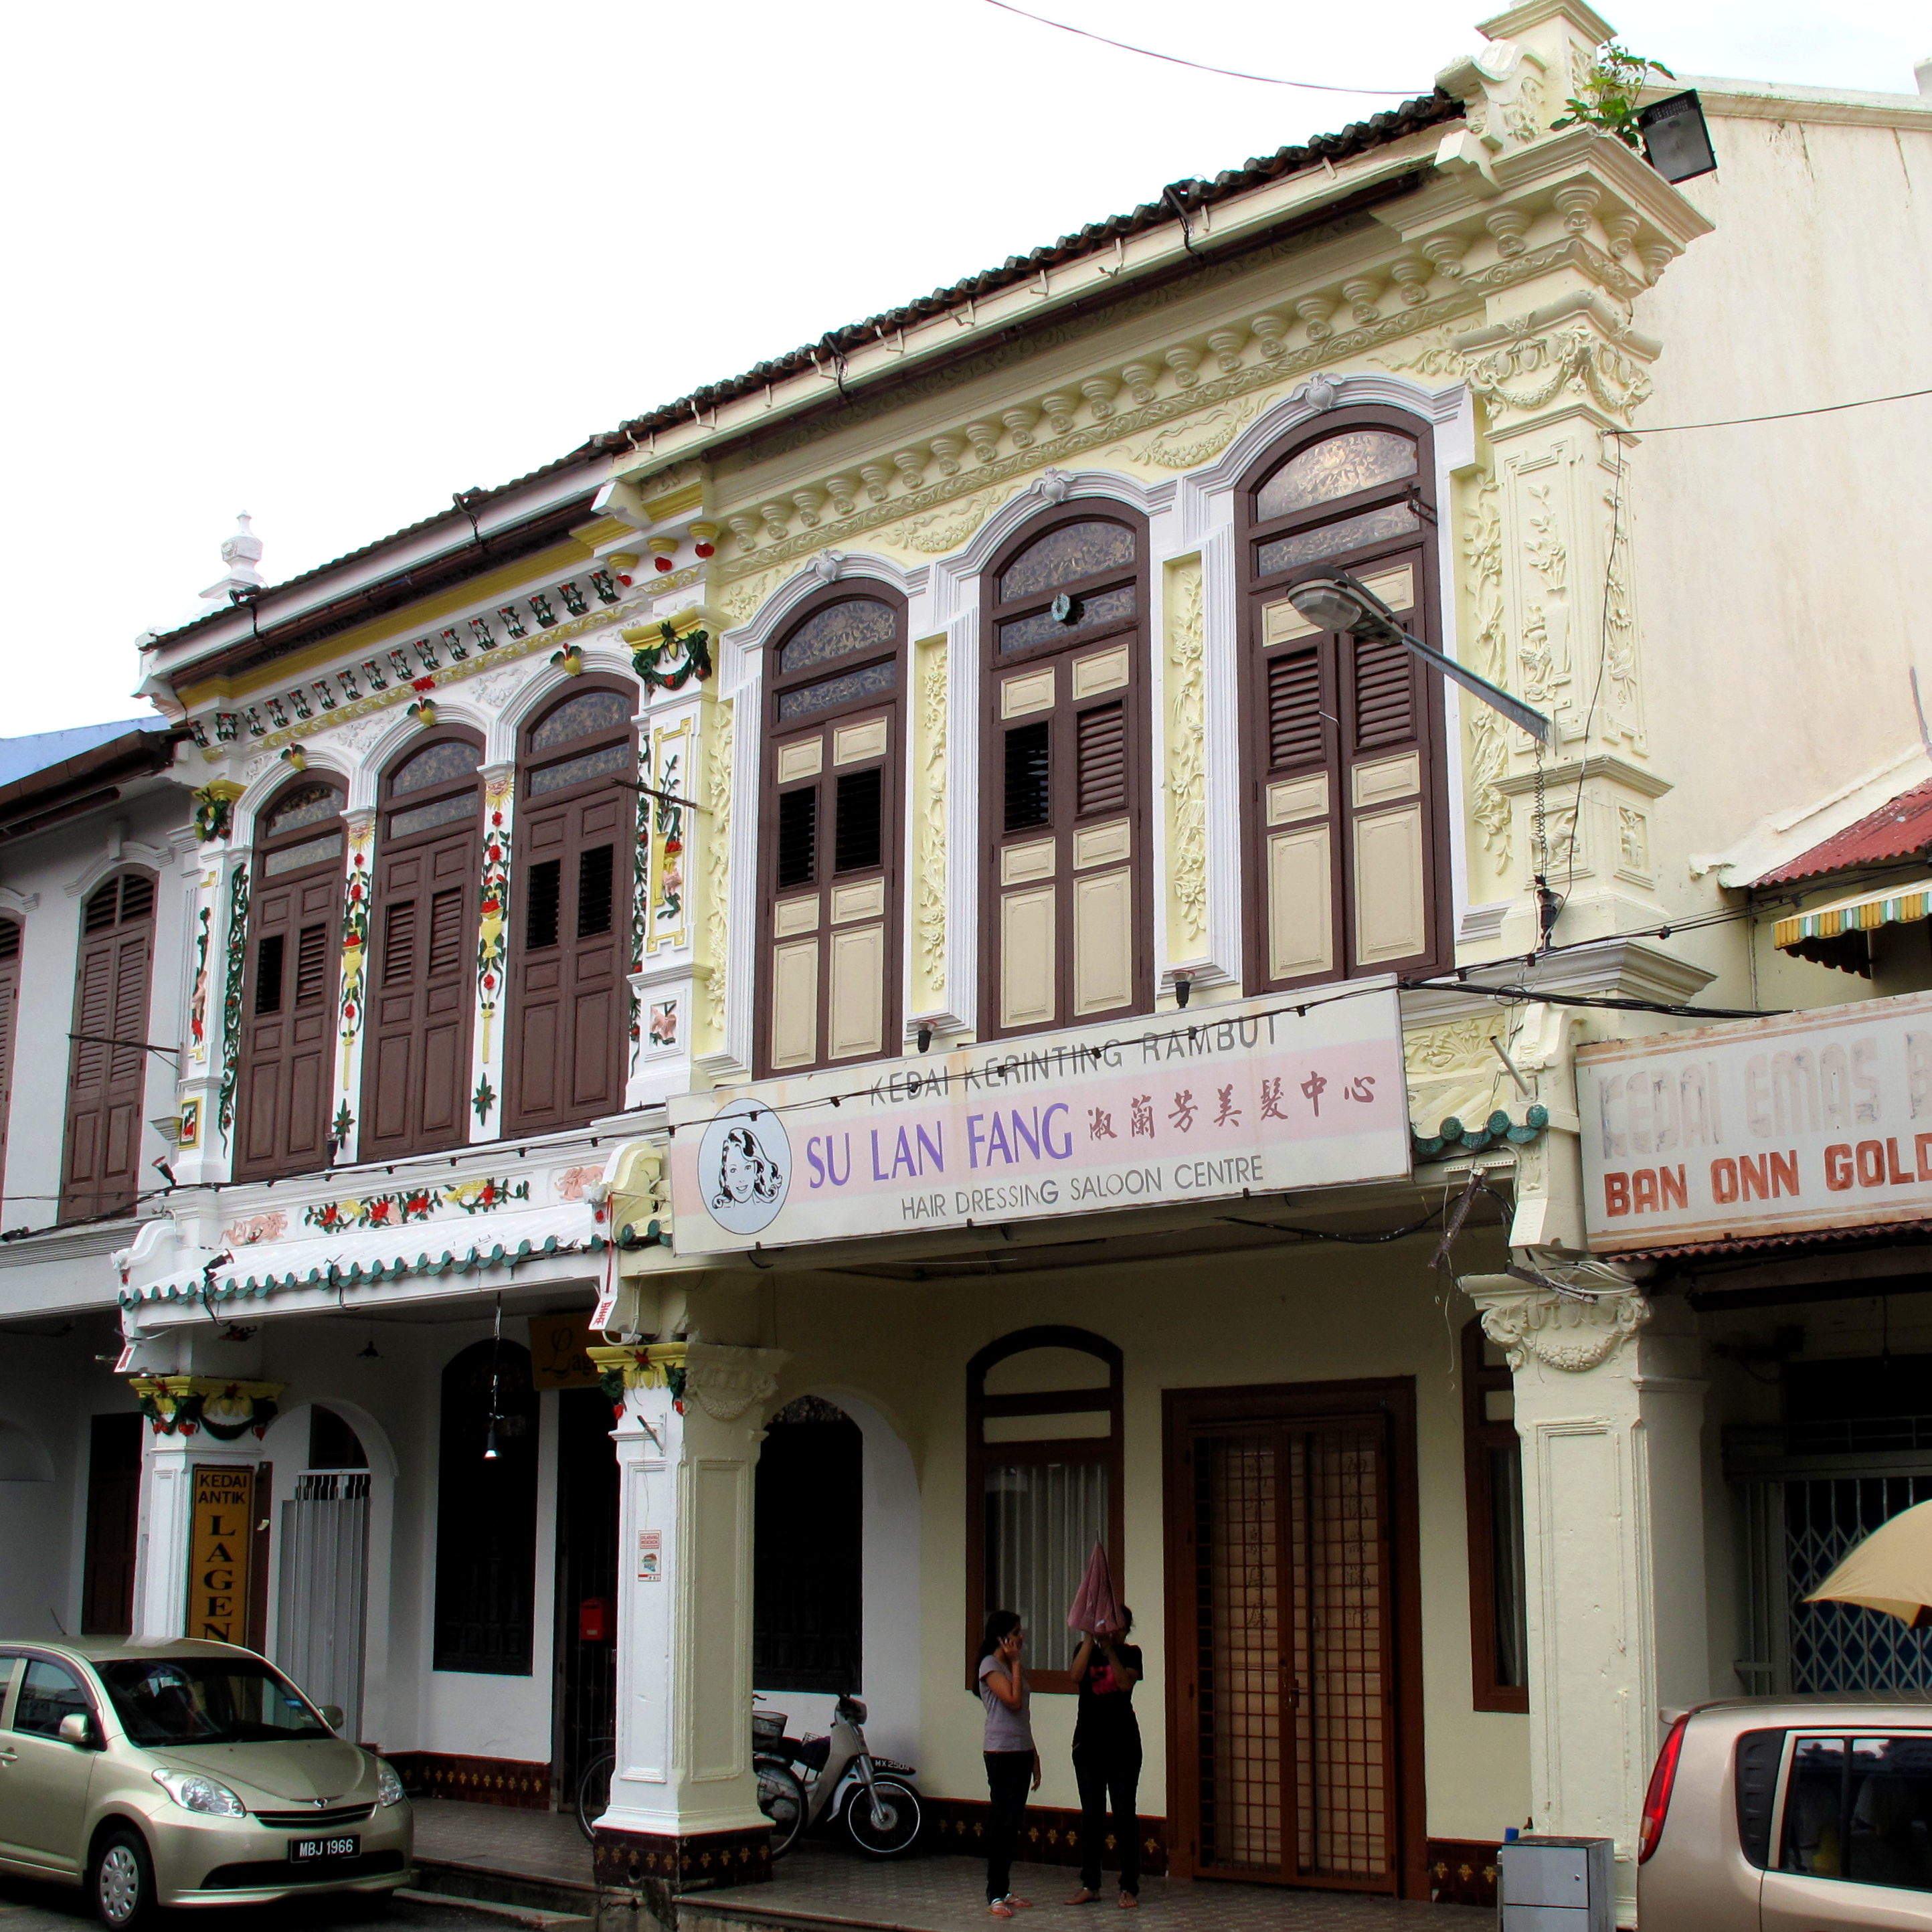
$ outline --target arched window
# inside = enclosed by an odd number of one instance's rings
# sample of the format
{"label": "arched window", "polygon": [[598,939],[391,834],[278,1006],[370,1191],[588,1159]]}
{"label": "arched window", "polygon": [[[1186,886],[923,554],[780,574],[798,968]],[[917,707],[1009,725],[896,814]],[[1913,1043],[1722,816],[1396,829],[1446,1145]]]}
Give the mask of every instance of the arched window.
{"label": "arched window", "polygon": [[0,1174],[3,1171],[10,1125],[16,1021],[20,991],[20,961],[22,929],[20,921],[0,917]]}
{"label": "arched window", "polygon": [[544,1132],[580,1124],[622,1106],[627,1028],[626,964],[634,875],[633,795],[612,781],[635,778],[634,691],[582,680],[525,729],[518,785],[515,876],[511,903],[516,940],[511,949],[510,1030],[506,1045],[507,1127],[511,1132]]}
{"label": "arched window", "polygon": [[117,1213],[131,1208],[139,1192],[154,911],[155,881],[148,873],[130,872],[116,875],[91,892],[83,908],[70,1042],[61,1218],[68,1220]]}
{"label": "arched window", "polygon": [[854,1693],[862,1688],[864,1446],[862,1430],[844,1411],[821,1396],[798,1396],[770,1418],[754,1478],[754,1682],[764,1690]]}
{"label": "arched window", "polygon": [[1129,512],[1088,502],[1067,506],[1030,525],[996,556],[982,587],[986,668],[981,820],[984,851],[982,1033],[990,1036],[1150,1009],[1153,997],[1148,844],[1145,818],[1149,748],[1144,527]]}
{"label": "arched window", "polygon": [[835,590],[812,604],[776,646],[769,674],[762,827],[760,950],[766,992],[759,1005],[758,1071],[773,1074],[882,1053],[899,1033],[902,606],[870,590],[859,595]]}
{"label": "arched window", "polygon": [[446,1366],[441,1379],[433,1669],[526,1676],[532,1672],[537,1501],[538,1404],[528,1351],[515,1343],[488,1340],[466,1347]]}
{"label": "arched window", "polygon": [[1296,582],[1339,567],[1360,578],[1425,642],[1438,643],[1429,442],[1421,424],[1394,410],[1360,408],[1328,416],[1262,458],[1241,490],[1247,604],[1244,748],[1251,989],[1386,972],[1426,970],[1447,962],[1446,813],[1439,677],[1402,645],[1318,632],[1286,596]]}
{"label": "arched window", "polygon": [[1071,1692],[1072,1644],[1065,1619],[1096,1542],[1106,1546],[1117,1589],[1123,1587],[1123,1360],[1120,1349],[1101,1336],[1077,1328],[1042,1326],[1014,1332],[982,1348],[968,1364],[967,1397],[969,1524],[967,1613],[969,1684],[974,1682],[974,1653],[986,1612],[998,1607],[1019,1612],[1028,1636],[1028,1678],[1036,1690]]}
{"label": "arched window", "polygon": [[360,1155],[374,1160],[454,1146],[465,1139],[476,970],[482,747],[471,736],[450,731],[409,750],[386,776],[378,833],[367,1002]]}
{"label": "arched window", "polygon": [[331,782],[310,778],[297,781],[274,798],[259,819],[249,917],[248,963],[244,991],[237,1179],[256,1179],[326,1166],[338,1016],[338,986],[345,850],[342,792]]}

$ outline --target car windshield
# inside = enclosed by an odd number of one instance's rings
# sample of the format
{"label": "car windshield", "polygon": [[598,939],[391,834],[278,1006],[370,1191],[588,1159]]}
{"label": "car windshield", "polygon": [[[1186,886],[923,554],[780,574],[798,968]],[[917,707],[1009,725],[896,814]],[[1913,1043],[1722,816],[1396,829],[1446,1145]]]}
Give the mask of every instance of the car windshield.
{"label": "car windshield", "polygon": [[106,1660],[97,1666],[126,1733],[136,1744],[148,1747],[326,1738],[333,1735],[297,1690],[267,1664],[250,1660],[193,1656]]}

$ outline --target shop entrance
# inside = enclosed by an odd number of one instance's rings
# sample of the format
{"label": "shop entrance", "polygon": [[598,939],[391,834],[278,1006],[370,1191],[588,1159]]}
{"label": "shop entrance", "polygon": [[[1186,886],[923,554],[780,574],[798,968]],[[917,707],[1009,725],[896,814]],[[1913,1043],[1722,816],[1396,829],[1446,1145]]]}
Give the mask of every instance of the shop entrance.
{"label": "shop entrance", "polygon": [[1391,1381],[1168,1393],[1166,1400],[1171,1701],[1169,1789],[1175,1800],[1175,1858],[1194,1875],[1425,1897],[1420,1754],[1420,1665],[1412,1384]]}
{"label": "shop entrance", "polygon": [[612,1749],[615,1726],[616,1627],[620,1491],[618,1466],[612,1440],[612,1403],[598,1388],[573,1388],[560,1391],[558,1420],[558,1538],[555,1767],[556,1801],[566,1809],[573,1804],[585,1766]]}

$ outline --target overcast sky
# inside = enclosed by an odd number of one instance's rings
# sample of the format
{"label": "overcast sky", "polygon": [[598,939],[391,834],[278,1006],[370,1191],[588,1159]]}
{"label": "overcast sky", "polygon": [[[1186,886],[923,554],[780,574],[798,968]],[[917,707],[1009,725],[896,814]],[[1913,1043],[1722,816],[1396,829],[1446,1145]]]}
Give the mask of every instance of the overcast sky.
{"label": "overcast sky", "polygon": [[[507,481],[627,416],[1153,196],[1169,180],[1212,172],[1391,104],[1217,78],[1095,45],[972,0],[745,1],[704,9],[644,0],[340,0],[326,7],[104,3],[23,8],[10,16],[5,156],[4,522],[11,592],[4,735],[135,715],[136,632],[182,614],[222,571],[217,549],[238,510],[251,512],[271,580],[296,573],[438,510],[455,489]],[[1032,10],[1192,58],[1279,76],[1416,94],[1479,36],[1456,0],[1316,7],[1288,0],[1028,0]],[[1821,8],[1810,0],[1628,0],[1610,10],[1628,44],[1684,72],[1911,92],[1914,61],[1932,52],[1932,18],[1918,0]]]}

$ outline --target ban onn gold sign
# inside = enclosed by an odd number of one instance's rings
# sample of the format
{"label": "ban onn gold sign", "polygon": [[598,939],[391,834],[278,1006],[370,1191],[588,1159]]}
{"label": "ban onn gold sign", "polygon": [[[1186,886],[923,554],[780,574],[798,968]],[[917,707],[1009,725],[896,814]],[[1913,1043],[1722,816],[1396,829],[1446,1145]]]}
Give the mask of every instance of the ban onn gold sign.
{"label": "ban onn gold sign", "polygon": [[246,1466],[196,1466],[194,1467],[187,1634],[190,1638],[243,1644],[246,1640],[256,1472]]}

